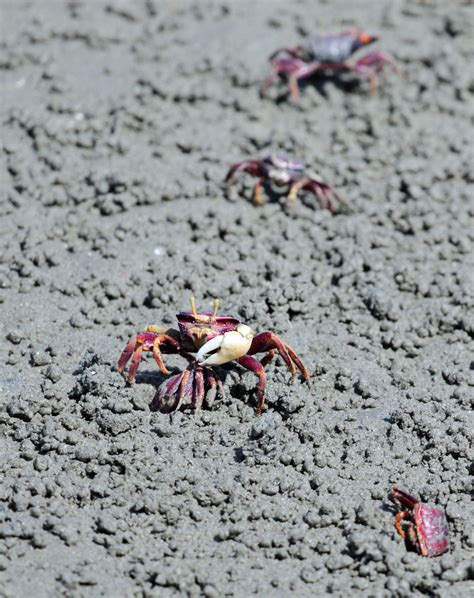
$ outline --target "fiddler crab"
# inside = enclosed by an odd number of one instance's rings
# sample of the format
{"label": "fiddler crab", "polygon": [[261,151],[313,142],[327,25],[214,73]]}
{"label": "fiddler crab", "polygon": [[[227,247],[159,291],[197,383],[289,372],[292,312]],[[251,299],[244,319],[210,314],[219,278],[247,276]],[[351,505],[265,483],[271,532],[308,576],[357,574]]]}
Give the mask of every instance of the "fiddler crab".
{"label": "fiddler crab", "polygon": [[354,72],[361,77],[369,79],[371,92],[375,92],[378,86],[377,73],[383,70],[385,66],[390,65],[396,73],[400,75],[400,69],[390,55],[380,51],[370,52],[356,61],[349,61],[353,54],[358,50],[373,43],[379,39],[377,35],[365,32],[358,28],[351,28],[335,34],[309,36],[302,44],[293,48],[281,48],[275,51],[270,57],[272,68],[271,72],[260,88],[262,97],[278,76],[287,77],[290,93],[296,99],[299,95],[298,80],[308,77],[319,71],[345,70]]}
{"label": "fiddler crab", "polygon": [[400,509],[395,518],[395,526],[398,532],[408,543],[414,549],[422,556],[431,557],[439,556],[449,550],[449,536],[448,523],[444,511],[439,507],[422,502],[404,491],[394,487],[388,494],[388,498]]}
{"label": "fiddler crab", "polygon": [[279,187],[285,187],[289,189],[287,197],[290,203],[296,201],[299,190],[308,191],[314,194],[322,207],[334,211],[336,205],[346,205],[344,200],[338,195],[334,188],[317,175],[305,170],[304,164],[297,160],[292,160],[282,154],[273,154],[260,159],[250,159],[233,164],[226,175],[225,182],[230,182],[237,171],[243,171],[259,178],[254,188],[253,195],[253,200],[256,205],[263,204],[262,185],[273,183]]}
{"label": "fiddler crab", "polygon": [[[134,382],[143,352],[151,351],[160,371],[166,375],[170,374],[163,361],[162,354],[178,354],[188,360],[189,366],[182,372],[172,376],[163,382],[153,400],[152,406],[165,413],[177,411],[186,401],[194,410],[199,410],[205,398],[207,403],[212,404],[217,394],[224,397],[223,384],[211,368],[235,361],[258,376],[256,415],[262,414],[265,402],[266,375],[264,368],[271,360],[276,352],[280,355],[294,377],[298,369],[309,384],[309,373],[293,349],[272,332],[262,332],[257,334],[247,325],[230,315],[217,315],[219,303],[216,299],[213,311],[197,313],[194,297],[191,297],[191,312],[181,312],[177,314],[178,329],[150,326],[130,340],[120,356],[117,367],[120,374],[124,371],[126,364],[130,361],[127,379],[130,383]],[[258,353],[266,353],[260,361],[254,355]]]}

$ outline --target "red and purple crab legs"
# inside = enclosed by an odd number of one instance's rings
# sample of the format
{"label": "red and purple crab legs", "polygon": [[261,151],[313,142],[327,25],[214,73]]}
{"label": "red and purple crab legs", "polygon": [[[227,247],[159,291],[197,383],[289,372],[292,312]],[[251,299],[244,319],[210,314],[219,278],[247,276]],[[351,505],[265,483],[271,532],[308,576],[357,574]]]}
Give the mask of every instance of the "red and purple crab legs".
{"label": "red and purple crab legs", "polygon": [[[262,332],[254,337],[249,350],[247,354],[237,359],[238,363],[258,376],[259,380],[257,388],[257,396],[258,402],[256,412],[257,416],[261,414],[263,410],[265,402],[266,376],[264,367],[273,357],[276,350],[284,361],[290,370],[292,377],[296,372],[298,368],[309,385],[310,383],[310,376],[303,364],[294,351],[289,345],[282,342],[276,334],[269,332]],[[251,355],[263,352],[267,353],[260,362]]]}
{"label": "red and purple crab legs", "polygon": [[372,94],[376,92],[378,85],[378,78],[375,73],[381,72],[386,65],[391,66],[396,74],[400,76],[401,74],[401,69],[390,55],[383,52],[377,51],[368,53],[353,64],[347,64],[347,68],[352,71],[357,73],[362,76],[370,79],[370,88]]}
{"label": "red and purple crab legs", "polygon": [[[261,86],[260,91],[261,96],[265,95],[268,89],[272,86],[276,79],[280,74],[285,75],[296,76],[296,81],[306,75],[299,75],[299,73],[304,71],[309,65],[300,58],[294,50],[283,48],[276,51],[271,57],[272,70]],[[282,52],[284,52],[291,56],[291,58],[280,58],[276,57]],[[295,97],[299,97],[299,91],[298,88]],[[292,89],[290,83],[290,91]]]}
{"label": "red and purple crab legs", "polygon": [[119,373],[122,373],[128,361],[131,359],[131,364],[129,370],[127,379],[131,384],[135,379],[143,351],[152,351],[155,360],[161,372],[166,375],[171,374],[164,364],[161,353],[179,353],[186,357],[186,354],[180,350],[180,345],[178,341],[170,335],[165,333],[166,329],[162,329],[154,326],[148,326],[146,330],[130,340],[121,355],[118,362],[117,369]]}
{"label": "red and purple crab legs", "polygon": [[[407,511],[399,511],[395,517],[395,526],[399,534],[404,538],[407,536],[402,526],[403,521],[411,519],[411,513],[415,507],[420,501],[404,491],[394,487],[390,492],[389,495],[390,500],[399,506],[407,508]],[[408,527],[407,532],[413,545],[417,545],[417,540],[415,531],[412,527]]]}
{"label": "red and purple crab legs", "polygon": [[401,71],[393,59],[388,54],[381,52],[372,52],[361,58],[354,63],[347,62],[339,63],[323,63],[316,61],[308,64],[298,57],[296,52],[286,49],[282,50],[292,57],[278,58],[279,51],[273,54],[272,63],[272,70],[269,76],[265,80],[261,88],[261,95],[264,95],[279,74],[289,75],[289,79],[288,83],[291,95],[295,98],[298,98],[300,94],[297,82],[301,79],[306,78],[320,70],[348,70],[356,73],[363,77],[370,79],[370,85],[371,93],[375,92],[378,86],[378,79],[375,72],[380,72],[385,65],[390,65],[398,75]]}
{"label": "red and purple crab legs", "polygon": [[217,392],[221,397],[225,396],[223,385],[221,381],[215,377],[211,370],[207,368],[203,368],[195,363],[192,363],[182,372],[173,376],[162,383],[152,402],[152,408],[163,413],[171,413],[177,411],[180,407],[184,399],[191,399],[190,408],[200,411],[205,397],[208,403],[212,404]]}
{"label": "red and purple crab legs", "polygon": [[[346,202],[335,190],[332,186],[327,183],[321,178],[314,175],[311,177],[305,177],[291,184],[288,199],[291,201],[295,201],[300,190],[308,191],[314,194],[319,201],[322,208],[334,212],[338,203],[343,206],[347,206]],[[335,205],[330,201],[335,200]]]}
{"label": "red and purple crab legs", "polygon": [[262,192],[261,186],[265,179],[265,171],[260,160],[245,160],[232,165],[225,179],[225,183],[229,182],[237,171],[241,171],[246,172],[254,176],[258,176],[259,179],[254,187],[253,194],[253,199],[255,204],[259,205],[263,203]]}

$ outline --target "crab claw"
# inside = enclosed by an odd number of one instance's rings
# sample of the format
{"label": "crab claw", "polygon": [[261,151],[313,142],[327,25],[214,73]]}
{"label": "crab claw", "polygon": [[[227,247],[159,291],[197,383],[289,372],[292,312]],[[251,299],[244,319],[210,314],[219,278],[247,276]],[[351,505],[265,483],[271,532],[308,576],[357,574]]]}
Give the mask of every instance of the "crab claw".
{"label": "crab claw", "polygon": [[215,337],[203,345],[199,350],[196,356],[197,361],[202,365],[220,365],[240,358],[248,353],[253,339],[255,335],[254,331],[248,326],[243,324],[239,324],[236,329]]}

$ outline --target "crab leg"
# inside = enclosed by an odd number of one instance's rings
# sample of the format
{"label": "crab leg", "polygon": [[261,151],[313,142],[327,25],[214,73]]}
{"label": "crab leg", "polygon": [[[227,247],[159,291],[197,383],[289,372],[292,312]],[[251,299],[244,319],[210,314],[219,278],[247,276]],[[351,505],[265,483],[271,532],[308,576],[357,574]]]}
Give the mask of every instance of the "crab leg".
{"label": "crab leg", "polygon": [[357,61],[356,63],[347,65],[348,69],[362,76],[370,79],[370,90],[372,94],[377,90],[378,84],[378,78],[372,67],[374,68],[376,72],[380,72],[384,67],[386,65],[390,65],[399,76],[401,74],[401,70],[395,62],[392,57],[387,54],[380,52],[371,52]]}
{"label": "crab leg", "polygon": [[273,63],[278,55],[282,53],[285,53],[294,58],[300,58],[300,47],[292,48],[283,47],[276,50],[271,54],[269,58],[272,63]]}
{"label": "crab leg", "polygon": [[260,361],[260,362],[262,365],[264,367],[269,364],[272,360],[274,356],[275,352],[275,350],[270,350]]}
{"label": "crab leg", "polygon": [[397,75],[401,75],[401,69],[395,61],[392,56],[386,53],[378,51],[380,52],[371,52],[367,54],[358,60],[353,66],[356,67],[374,67],[377,71],[381,71],[385,65],[391,66]]}
{"label": "crab leg", "polygon": [[245,355],[237,360],[238,363],[247,369],[251,371],[257,375],[259,379],[257,387],[257,394],[258,402],[256,410],[256,415],[260,415],[263,409],[265,401],[266,375],[263,365],[256,359],[248,355]]}
{"label": "crab leg", "polygon": [[163,413],[172,413],[178,410],[185,397],[193,397],[194,379],[194,372],[188,368],[183,372],[176,375],[162,383],[157,394],[154,398],[152,404],[153,408],[158,410]]}
{"label": "crab leg", "polygon": [[297,72],[307,66],[305,62],[298,57],[296,55],[290,58],[276,58],[277,52],[272,60],[272,68],[270,73],[261,85],[260,90],[261,97],[265,95],[267,91],[273,84],[276,78],[277,77],[282,74],[287,75],[291,73]]}
{"label": "crab leg", "polygon": [[262,332],[254,337],[250,348],[247,355],[253,355],[260,352],[265,352],[273,350],[277,351],[285,362],[293,376],[298,368],[308,383],[310,376],[304,365],[290,346],[282,342],[276,334],[269,332]]}
{"label": "crab leg", "polygon": [[256,160],[244,160],[244,161],[233,164],[230,168],[225,178],[225,183],[229,182],[237,171],[243,171],[255,176],[263,176],[262,167],[261,169],[260,161]]}
{"label": "crab leg", "polygon": [[211,406],[215,399],[217,391],[217,384],[216,379],[210,370],[205,369],[204,372],[205,381],[209,387],[206,394],[206,405]]}
{"label": "crab leg", "polygon": [[[140,362],[142,354],[143,348],[143,344],[138,344],[138,347],[134,351],[131,357],[131,364],[130,366],[127,380],[131,383],[131,382],[135,381],[136,375]],[[118,372],[121,372],[120,368]]]}
{"label": "crab leg", "polygon": [[406,534],[402,527],[402,522],[405,520],[410,519],[410,513],[407,511],[401,511],[396,514],[395,519],[395,526],[397,530],[397,531],[405,540]]}
{"label": "crab leg", "polygon": [[315,62],[308,64],[302,63],[301,67],[296,70],[292,72],[289,78],[289,87],[291,95],[296,99],[300,96],[298,84],[299,79],[305,78],[313,74],[317,71],[323,68],[320,62]]}
{"label": "crab leg", "polygon": [[180,347],[178,341],[168,334],[153,332],[154,327],[150,326],[142,333],[131,339],[120,356],[117,366],[117,370],[122,373],[128,361],[131,359],[131,363],[127,379],[132,383],[135,379],[143,351],[152,351],[155,360],[162,373],[166,374],[170,373],[164,365],[161,354],[160,345],[164,344],[163,351],[170,353],[179,353]]}
{"label": "crab leg", "polygon": [[194,378],[192,403],[195,410],[198,411],[201,409],[202,405],[205,395],[205,391],[204,376],[202,368],[198,367],[195,371]]}
{"label": "crab leg", "polygon": [[334,212],[334,209],[329,200],[333,198],[336,202],[346,206],[346,203],[337,193],[333,187],[326,182],[320,177],[314,175],[311,177],[306,177],[292,184],[287,198],[292,201],[296,200],[299,190],[304,190],[312,192],[316,196],[322,207]]}
{"label": "crab leg", "polygon": [[254,188],[253,195],[253,199],[255,204],[258,205],[262,205],[263,203],[262,188],[262,184],[264,180],[264,177],[260,177]]}

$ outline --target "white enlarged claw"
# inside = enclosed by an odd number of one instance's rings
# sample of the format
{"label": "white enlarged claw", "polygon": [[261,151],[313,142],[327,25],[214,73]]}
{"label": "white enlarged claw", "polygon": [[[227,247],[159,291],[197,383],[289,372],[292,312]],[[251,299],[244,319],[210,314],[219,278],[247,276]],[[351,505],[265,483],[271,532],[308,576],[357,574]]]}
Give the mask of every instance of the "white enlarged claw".
{"label": "white enlarged claw", "polygon": [[[199,350],[196,356],[198,362],[202,365],[220,365],[240,358],[248,353],[255,333],[249,326],[240,323],[235,330],[227,332],[212,339],[203,345]],[[209,353],[217,349],[219,350],[206,357]]]}

